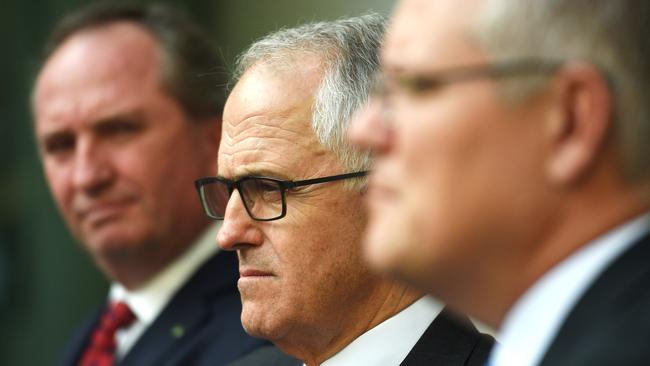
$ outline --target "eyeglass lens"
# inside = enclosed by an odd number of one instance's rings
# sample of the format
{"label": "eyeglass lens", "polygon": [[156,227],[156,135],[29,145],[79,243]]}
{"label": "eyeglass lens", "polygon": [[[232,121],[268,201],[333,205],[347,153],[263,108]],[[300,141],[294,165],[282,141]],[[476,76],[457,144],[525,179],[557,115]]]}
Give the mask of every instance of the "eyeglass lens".
{"label": "eyeglass lens", "polygon": [[260,178],[253,178],[240,181],[240,193],[243,197],[246,207],[251,215],[257,219],[269,219],[282,215],[282,190],[278,182],[272,180]]}
{"label": "eyeglass lens", "polygon": [[[238,185],[238,191],[248,212],[253,218],[260,219],[270,219],[282,215],[282,190],[279,183],[273,180],[261,178],[242,179]],[[220,219],[224,218],[227,205],[230,197],[230,193],[227,185],[223,182],[215,181],[203,186],[202,197],[211,217]]]}

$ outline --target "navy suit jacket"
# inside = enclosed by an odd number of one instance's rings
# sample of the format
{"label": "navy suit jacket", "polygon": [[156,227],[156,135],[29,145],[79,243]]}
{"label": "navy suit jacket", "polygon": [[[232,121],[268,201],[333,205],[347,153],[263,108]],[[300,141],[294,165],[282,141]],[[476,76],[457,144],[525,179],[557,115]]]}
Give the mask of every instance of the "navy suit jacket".
{"label": "navy suit jacket", "polygon": [[541,366],[577,366],[624,365],[629,366],[650,365],[650,235],[646,235],[618,258],[598,277],[570,312],[541,362]]}
{"label": "navy suit jacket", "polygon": [[[484,366],[494,341],[490,335],[480,333],[466,317],[454,314],[445,308],[429,326],[413,348],[399,366]],[[302,362],[281,353],[278,349],[270,347],[263,347],[228,366],[302,366]],[[374,352],[371,348],[366,352]]]}
{"label": "navy suit jacket", "polygon": [[484,366],[494,342],[494,338],[487,334],[480,333],[467,317],[456,314],[445,308],[433,321],[403,361],[399,366]]}
{"label": "navy suit jacket", "polygon": [[[155,320],[140,337],[118,365],[123,366],[213,366],[224,365],[268,343],[262,340],[248,336],[244,331],[240,322],[241,302],[236,283],[238,278],[238,264],[235,252],[218,252],[199,268],[190,279],[178,291]],[[90,335],[95,328],[103,309],[98,309],[95,313],[74,335],[65,349],[60,365],[65,366],[76,365],[86,348]]]}

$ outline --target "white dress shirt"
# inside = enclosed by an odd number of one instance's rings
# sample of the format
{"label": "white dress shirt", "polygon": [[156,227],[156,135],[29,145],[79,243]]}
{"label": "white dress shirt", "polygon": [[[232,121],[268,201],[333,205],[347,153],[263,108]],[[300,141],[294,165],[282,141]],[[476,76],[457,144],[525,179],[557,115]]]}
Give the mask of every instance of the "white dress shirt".
{"label": "white dress shirt", "polygon": [[488,366],[533,366],[539,363],[571,310],[596,278],[612,262],[650,229],[650,214],[646,214],[620,226],[593,241],[560,263],[545,274],[531,287],[524,293],[506,315],[499,334],[500,341],[491,353]]}
{"label": "white dress shirt", "polygon": [[321,366],[397,366],[404,360],[431,323],[438,316],[444,305],[429,297],[423,297],[390,318],[364,333],[347,346],[332,357],[321,364]]}
{"label": "white dress shirt", "polygon": [[130,327],[118,330],[116,334],[117,347],[115,357],[120,360],[131,348],[146,329],[158,316],[173,296],[198,269],[204,263],[219,250],[215,240],[216,235],[221,223],[216,223],[208,228],[192,246],[184,253],[140,288],[130,291],[118,283],[112,283],[109,294],[109,301],[114,302],[122,301],[127,303],[137,318]]}

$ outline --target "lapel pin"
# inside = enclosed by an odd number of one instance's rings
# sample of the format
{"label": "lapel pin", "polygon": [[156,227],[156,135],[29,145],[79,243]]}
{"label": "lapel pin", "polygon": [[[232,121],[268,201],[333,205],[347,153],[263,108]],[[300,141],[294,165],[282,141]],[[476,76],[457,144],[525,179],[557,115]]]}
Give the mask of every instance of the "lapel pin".
{"label": "lapel pin", "polygon": [[181,324],[177,324],[171,328],[171,335],[175,338],[180,338],[184,335],[185,331],[184,327]]}

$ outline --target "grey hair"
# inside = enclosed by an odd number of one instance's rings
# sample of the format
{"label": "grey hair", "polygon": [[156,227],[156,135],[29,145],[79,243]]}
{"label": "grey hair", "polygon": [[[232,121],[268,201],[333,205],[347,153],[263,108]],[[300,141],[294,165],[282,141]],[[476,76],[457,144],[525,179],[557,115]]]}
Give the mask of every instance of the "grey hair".
{"label": "grey hair", "polygon": [[650,133],[650,104],[646,100],[650,92],[650,40],[646,32],[650,23],[650,2],[623,0],[542,0],[492,0],[476,23],[475,35],[487,52],[502,58],[515,58],[528,57],[566,61],[577,60],[589,62],[599,68],[610,84],[615,100],[615,110],[613,132],[615,141],[622,150],[625,173],[629,180],[650,182],[650,145],[646,140]]}
{"label": "grey hair", "polygon": [[315,94],[312,112],[312,128],[319,142],[338,157],[344,167],[350,171],[368,170],[371,165],[370,153],[355,149],[348,144],[345,136],[347,127],[354,112],[368,100],[373,79],[378,67],[378,53],[385,27],[385,18],[378,14],[373,13],[355,17],[331,21],[309,23],[294,28],[279,30],[255,42],[237,60],[234,77],[235,81],[252,66],[261,62],[272,67],[288,67],[295,66],[297,56],[308,54],[315,55],[323,62],[325,69],[321,82]]}

